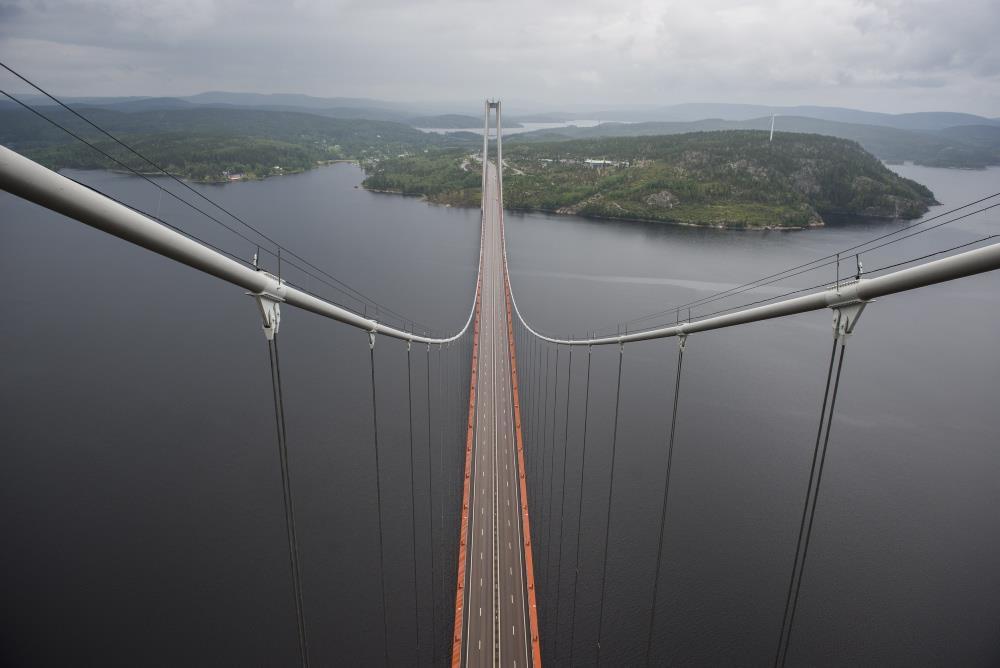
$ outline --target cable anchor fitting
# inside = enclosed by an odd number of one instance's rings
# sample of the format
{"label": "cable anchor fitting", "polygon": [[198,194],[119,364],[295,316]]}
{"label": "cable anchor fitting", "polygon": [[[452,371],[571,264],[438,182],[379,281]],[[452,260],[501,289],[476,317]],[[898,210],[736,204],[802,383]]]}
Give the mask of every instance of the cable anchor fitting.
{"label": "cable anchor fitting", "polygon": [[831,307],[834,312],[833,317],[833,333],[836,340],[843,344],[849,336],[853,333],[857,323],[868,301],[856,301],[848,303],[837,305]]}
{"label": "cable anchor fitting", "polygon": [[375,338],[377,331],[378,324],[376,321],[372,321],[373,325],[372,329],[368,332],[369,334],[369,340],[370,350],[373,350],[375,346]]}
{"label": "cable anchor fitting", "polygon": [[278,296],[265,292],[254,293],[249,291],[247,294],[255,299],[262,317],[264,334],[267,340],[272,341],[277,333],[280,325],[280,303],[285,300]]}

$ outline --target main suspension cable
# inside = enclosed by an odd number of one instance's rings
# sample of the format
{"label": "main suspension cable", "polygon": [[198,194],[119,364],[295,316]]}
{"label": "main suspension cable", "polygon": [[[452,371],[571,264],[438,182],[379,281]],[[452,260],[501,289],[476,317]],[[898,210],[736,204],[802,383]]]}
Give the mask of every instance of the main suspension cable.
{"label": "main suspension cable", "polygon": [[672,306],[659,311],[625,321],[625,324],[633,324],[666,315],[714,301],[727,298],[786,279],[836,264],[839,257],[848,257],[863,248],[862,253],[867,253],[917,235],[958,221],[1000,206],[1000,203],[994,203],[918,231],[870,248],[864,248],[877,242],[909,231],[915,228],[1000,196],[998,192],[943,212],[874,238],[839,251],[760,278],[692,301]]}
{"label": "main suspension cable", "polygon": [[[265,248],[271,254],[280,256],[281,250],[343,287],[334,289],[356,294],[362,303],[369,303],[383,311],[401,319],[404,323],[413,321],[371,299],[356,289],[328,273],[293,251],[285,247],[232,212],[194,188],[128,144],[78,112],[38,85],[4,63],[0,62],[1,67],[70,113],[84,122],[192,193],[222,212],[277,248],[279,253]],[[259,245],[259,243],[250,239],[228,225],[153,181],[132,167],[120,161],[98,148],[93,144],[5,91],[0,91],[11,100],[74,137],[158,188],[250,243]],[[303,272],[309,274],[309,271],[295,265]],[[311,274],[315,279],[323,281],[318,277]]]}

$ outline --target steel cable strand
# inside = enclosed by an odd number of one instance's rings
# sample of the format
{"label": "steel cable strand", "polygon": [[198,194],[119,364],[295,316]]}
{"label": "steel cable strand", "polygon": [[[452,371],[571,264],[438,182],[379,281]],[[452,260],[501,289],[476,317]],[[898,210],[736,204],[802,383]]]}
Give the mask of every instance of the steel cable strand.
{"label": "steel cable strand", "polygon": [[529,469],[529,479],[528,477],[530,496],[529,503],[532,509],[537,505],[534,498],[535,488],[534,482],[537,477],[537,472],[535,468],[535,436],[536,430],[535,426],[537,415],[537,394],[536,389],[539,376],[539,350],[540,342],[536,339],[532,339],[532,366],[530,370],[530,399],[528,429],[529,427],[529,444],[530,448],[527,454],[527,465]]}
{"label": "steel cable strand", "polygon": [[[152,180],[149,176],[116,158],[93,143],[84,138],[5,91],[0,90],[2,94],[28,111],[56,127],[129,172],[150,184],[161,193],[165,192],[179,202],[225,229],[260,250],[264,250],[274,257],[278,258],[279,270],[282,263],[280,247],[278,253],[260,245],[260,241],[252,239],[210,214],[206,211]],[[377,313],[380,309],[396,318],[402,323],[413,322],[390,308],[382,306],[359,291],[306,261],[290,250],[286,249],[286,253],[298,258],[304,263],[330,279],[329,281],[311,272],[300,265],[286,259],[283,262],[294,267],[310,277],[360,304],[367,313],[367,305],[372,305]],[[160,218],[119,200],[89,185],[70,179],[82,186],[160,223],[196,241],[245,265],[251,266],[247,260],[205,240]],[[415,322],[428,332],[426,325]],[[213,200],[201,197],[214,204]]]}
{"label": "steel cable strand", "polygon": [[297,537],[288,460],[282,384],[280,369],[280,358],[278,352],[277,334],[274,339],[267,341],[271,374],[272,388],[283,495],[283,503],[295,608],[300,661],[304,667],[309,665],[302,590]]}
{"label": "steel cable strand", "polygon": [[801,516],[792,571],[788,587],[777,651],[775,656],[774,665],[778,666],[783,653],[782,649],[785,643],[786,632],[798,567],[804,533],[816,469],[823,430],[823,425],[829,398],[832,377],[836,354],[837,342],[835,338],[831,350],[820,416],[811,464],[805,499]]}
{"label": "steel cable strand", "polygon": [[419,658],[420,648],[419,595],[416,550],[417,542],[416,519],[415,486],[414,443],[413,416],[412,365],[411,352],[412,344],[407,341],[407,385],[408,405],[410,482],[411,500],[411,511],[413,579],[415,636],[415,652]]}
{"label": "steel cable strand", "polygon": [[554,493],[553,485],[556,420],[555,414],[557,409],[558,400],[560,348],[557,344],[556,349],[553,388],[553,404],[551,432],[549,443],[549,464],[548,468],[549,474],[547,487],[548,491],[548,500],[546,512],[547,517],[545,547],[545,588],[546,602],[545,617],[547,624],[551,619],[551,614],[553,606],[551,592],[551,567],[552,508]]}
{"label": "steel cable strand", "polygon": [[596,656],[597,664],[600,665],[601,641],[603,626],[607,568],[611,512],[613,496],[617,439],[620,405],[622,366],[624,345],[620,345],[619,350],[618,372],[617,377],[615,411],[613,423],[613,433],[611,453],[611,459],[609,488],[606,518],[603,560],[601,583],[601,594],[599,608],[599,617],[598,632],[596,642]]}
{"label": "steel cable strand", "polygon": [[532,419],[530,415],[531,395],[532,391],[531,384],[533,367],[532,362],[533,341],[527,341],[523,348],[525,352],[526,358],[524,362],[524,374],[519,373],[520,386],[522,389],[522,395],[521,399],[522,411],[522,436],[530,441],[530,431]]}
{"label": "steel cable strand", "polygon": [[650,620],[646,646],[645,661],[646,666],[650,666],[650,656],[655,624],[658,589],[660,575],[668,498],[678,410],[682,366],[686,340],[682,340],[678,348],[678,353],[672,413],[666,458],[664,491],[662,501],[657,555],[650,612]]}
{"label": "steel cable strand", "polygon": [[[541,475],[537,483],[539,488],[540,502],[538,506],[541,523],[539,527],[539,537],[544,531],[548,518],[545,512],[545,501],[547,493],[544,483],[547,470],[545,457],[546,453],[548,425],[549,370],[549,347],[546,346],[544,381],[543,414],[541,425],[541,431],[539,435],[540,445],[540,460],[539,464]],[[545,595],[547,591],[547,580],[542,569],[536,573],[542,575],[541,582],[542,591],[541,602],[543,606],[541,611],[544,618],[547,611],[547,601]]]}
{"label": "steel cable strand", "polygon": [[[444,495],[448,486],[444,476],[443,428],[444,416],[442,346],[438,344],[437,367],[438,408],[437,412],[438,442],[439,487],[437,496],[439,511],[439,533],[440,541],[438,547],[440,551],[440,558],[443,563],[448,563],[448,555],[451,551],[447,551],[444,529]],[[448,583],[443,571],[440,579],[440,593],[442,597],[442,603],[446,604],[448,600]],[[446,626],[446,605],[442,605],[441,616],[442,624]]]}
{"label": "steel cable strand", "polygon": [[[177,183],[277,248],[284,251],[341,286],[338,290],[358,301],[370,303],[377,308],[398,318],[405,323],[408,318],[390,309],[382,306],[359,291],[321,269],[304,258],[285,247],[244,220],[194,188],[123,141],[116,137],[4,63],[0,62],[1,67],[54,102],[61,107]],[[134,168],[111,156],[93,144],[5,91],[0,91],[8,98],[102,154],[153,185],[161,191],[168,194],[252,244],[259,245],[231,227],[172,192],[156,183]],[[263,249],[275,256],[280,254],[264,247]],[[422,328],[427,326],[417,322]]]}
{"label": "steel cable strand", "polygon": [[536,389],[534,401],[534,426],[532,430],[532,450],[531,454],[533,474],[531,482],[532,486],[530,505],[534,506],[531,508],[537,520],[537,525],[533,521],[532,528],[536,530],[541,526],[541,518],[538,514],[538,505],[540,501],[539,479],[541,474],[539,469],[541,444],[539,436],[541,431],[542,406],[541,402],[544,394],[542,365],[544,356],[544,342],[539,341],[537,345],[536,380],[535,385]]}
{"label": "steel cable strand", "polygon": [[862,254],[902,241],[918,234],[923,233],[999,206],[1000,204],[993,204],[916,232],[870,248],[865,247],[892,236],[898,235],[920,226],[999,196],[1000,193],[994,193],[885,234],[881,235],[862,243],[843,249],[837,253],[831,254],[743,284],[701,298],[628,320],[625,324],[632,324],[673,313],[677,311],[701,305],[708,302],[726,298],[785,279],[835,264],[838,256],[848,257],[857,250]]}
{"label": "steel cable strand", "polygon": [[528,416],[527,425],[527,439],[525,457],[528,489],[529,493],[529,509],[533,510],[536,504],[534,498],[534,481],[537,474],[534,464],[534,441],[535,425],[536,383],[538,359],[537,349],[538,343],[536,339],[531,339],[530,348],[532,352],[527,385],[530,389],[527,412]]}
{"label": "steel cable strand", "polygon": [[832,422],[835,412],[835,406],[838,394],[844,357],[846,348],[846,339],[841,341],[840,352],[827,421],[822,451],[820,455],[815,488],[811,507],[805,533],[805,541],[802,551],[802,558],[799,570],[799,575],[791,601],[791,607],[788,619],[788,626],[783,648],[780,655],[780,666],[784,666],[786,661],[804,570],[813,527],[815,515],[828,447]]}
{"label": "steel cable strand", "polygon": [[380,476],[379,447],[379,436],[377,414],[375,364],[374,355],[374,334],[369,334],[370,350],[371,396],[372,402],[375,472],[378,530],[379,572],[382,609],[383,635],[384,639],[383,643],[384,665],[389,666],[389,640],[387,618],[387,607],[385,591],[384,562],[384,544]]}
{"label": "steel cable strand", "polygon": [[538,399],[541,394],[542,372],[542,342],[536,339],[534,343],[535,353],[532,363],[534,367],[533,373],[534,377],[531,382],[531,387],[534,388],[531,393],[531,449],[528,454],[531,471],[531,477],[528,481],[531,485],[531,497],[528,502],[532,511],[538,511],[538,499],[535,495],[538,491],[538,420],[541,416],[542,412],[539,407]]}
{"label": "steel cable strand", "polygon": [[587,366],[585,386],[584,416],[581,458],[577,532],[575,561],[571,629],[570,654],[569,665],[574,665],[573,661],[575,646],[576,616],[578,592],[580,561],[580,547],[582,532],[582,516],[584,492],[584,480],[587,445],[587,432],[589,413],[589,401],[592,354],[592,348],[588,345],[587,352]]}
{"label": "steel cable strand", "polygon": [[436,567],[435,560],[436,543],[434,529],[433,495],[434,491],[433,478],[432,433],[431,398],[431,382],[430,378],[431,370],[431,346],[427,343],[426,352],[426,395],[427,447],[427,496],[429,544],[429,557],[431,569],[430,578],[431,606],[431,644],[432,664],[437,666],[437,649],[438,641],[436,629],[438,612]]}
{"label": "steel cable strand", "polygon": [[561,576],[564,516],[568,442],[568,433],[570,406],[570,398],[572,374],[572,365],[573,347],[569,347],[566,393],[566,405],[564,429],[564,442],[562,458],[562,474],[558,542],[558,563],[556,579],[556,594],[554,635],[556,639],[554,650],[555,658],[558,663],[559,656],[559,640],[561,594]]}

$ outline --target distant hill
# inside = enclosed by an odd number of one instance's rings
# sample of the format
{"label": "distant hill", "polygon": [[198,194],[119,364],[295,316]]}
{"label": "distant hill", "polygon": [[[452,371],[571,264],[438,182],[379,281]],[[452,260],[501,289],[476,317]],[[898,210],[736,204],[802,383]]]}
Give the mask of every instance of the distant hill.
{"label": "distant hill", "polygon": [[[926,187],[895,174],[855,142],[813,134],[782,133],[768,142],[768,133],[759,131],[715,131],[672,135],[575,140],[547,143],[509,143],[505,148],[505,203],[508,208],[613,219],[658,221],[718,227],[783,228],[823,225],[824,214],[887,218],[915,218],[925,213],[935,197]],[[423,195],[436,202],[476,206],[479,200],[479,169],[470,165],[465,152],[433,152],[381,160],[370,169],[364,185],[374,190]]]}
{"label": "distant hill", "polygon": [[[376,159],[424,149],[466,145],[462,138],[425,133],[404,124],[362,119],[340,119],[299,112],[194,106],[190,108],[127,112],[82,108],[83,113],[95,123],[127,142],[175,175],[202,181],[223,181],[227,172],[256,177],[302,171],[325,161],[337,159]],[[55,127],[24,110],[0,109],[0,142],[52,168],[74,167],[78,168],[117,169],[121,168]],[[47,107],[45,113],[137,170],[150,172],[151,168],[72,115],[62,110]]]}
{"label": "distant hill", "polygon": [[143,98],[103,103],[99,101],[81,102],[74,102],[72,107],[78,109],[110,109],[122,112],[131,112],[173,109],[185,109],[194,108],[194,104],[183,99],[170,97],[157,97],[155,98]]}
{"label": "distant hill", "polygon": [[300,109],[313,109],[320,110],[334,108],[391,109],[402,111],[406,109],[406,105],[378,100],[363,98],[337,97],[328,98],[311,96],[302,94],[268,94],[212,91],[181,98],[194,104],[211,105],[221,104],[247,107],[251,106],[262,107],[292,107]]}
{"label": "distant hill", "polygon": [[[272,111],[288,111],[313,114],[335,118],[355,118],[403,122],[420,110],[404,104],[357,98],[321,98],[304,95],[209,92],[186,97],[92,98],[66,98],[66,102],[76,108],[96,108],[122,112],[148,111],[205,107],[232,109],[252,109]],[[44,96],[22,96],[25,102],[42,107],[55,107],[54,103]],[[18,108],[13,102],[0,101],[0,110]]]}
{"label": "distant hill", "polygon": [[881,126],[907,130],[936,130],[958,125],[1000,125],[1000,121],[971,114],[952,112],[925,112],[890,114],[835,107],[813,106],[775,106],[717,103],[686,103],[677,105],[646,107],[631,109],[613,109],[586,114],[565,115],[561,118],[550,118],[550,120],[566,121],[580,118],[632,122],[678,121],[686,122],[707,119],[738,121],[748,120],[771,115],[805,117],[828,121]]}
{"label": "distant hill", "polygon": [[[856,141],[880,159],[892,162],[911,161],[929,166],[979,168],[1000,163],[1000,152],[994,138],[1000,133],[1000,126],[973,125],[922,132],[870,125],[829,121],[813,118],[780,116],[775,119],[775,132],[792,132],[828,135]],[[522,133],[510,138],[507,143],[568,140],[584,138],[665,135],[700,131],[745,129],[768,130],[771,123],[770,116],[742,121],[714,119],[685,122],[606,123],[591,127],[570,127]]]}
{"label": "distant hill", "polygon": [[[415,117],[406,119],[407,124],[417,128],[440,129],[466,129],[483,128],[484,118],[458,114],[445,114],[441,115]],[[522,128],[521,124],[515,121],[504,121],[504,128]]]}
{"label": "distant hill", "polygon": [[407,119],[407,123],[413,127],[422,128],[447,129],[464,129],[481,128],[484,123],[484,119],[466,115],[458,114],[444,114],[442,115],[413,117]]}
{"label": "distant hill", "polygon": [[955,140],[992,149],[1000,152],[1000,125],[994,126],[972,125],[964,125],[942,129],[936,133],[942,137],[951,140]]}

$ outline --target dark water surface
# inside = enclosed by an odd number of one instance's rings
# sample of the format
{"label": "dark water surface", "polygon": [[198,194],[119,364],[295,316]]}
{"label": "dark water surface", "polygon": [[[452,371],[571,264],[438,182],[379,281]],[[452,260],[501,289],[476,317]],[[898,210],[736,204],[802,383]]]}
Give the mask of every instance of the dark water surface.
{"label": "dark water surface", "polygon": [[[254,305],[241,291],[4,194],[0,200],[4,372],[0,383],[5,457],[0,472],[0,659],[10,665],[291,665],[296,650],[266,349]],[[1000,275],[987,275],[884,299],[868,307],[850,342],[789,656],[790,665],[995,665],[1000,663],[1000,426],[996,397],[1000,381]],[[652,658],[656,665],[768,665],[773,662],[832,340],[828,312],[691,336],[685,358]],[[280,342],[313,665],[380,665],[383,657],[367,337],[361,332],[285,308]],[[744,282],[895,229],[897,224],[838,225],[802,232],[736,232],[510,213],[507,218],[513,285],[526,318],[544,332],[577,335]],[[341,164],[294,177],[208,188],[203,191],[377,301],[443,332],[462,326],[472,293],[479,214],[358,191],[359,171]],[[430,663],[433,627],[439,663],[448,641],[460,457],[463,381],[459,349],[431,353],[431,447],[428,461],[426,350],[413,348],[420,650],[415,634],[405,345],[380,340],[376,351],[391,664]],[[520,350],[526,412],[543,408],[547,482],[531,493],[546,659],[569,666],[577,526],[582,540],[573,664],[591,665],[595,658],[618,350],[593,350],[582,523],[577,521],[586,354],[574,350],[568,422],[566,418],[567,349],[560,350],[558,394],[543,407],[544,384],[530,385],[539,350]],[[624,352],[601,658],[604,666],[644,663],[676,355],[675,340],[629,345]],[[252,246],[174,204],[138,180],[101,173],[73,175],[247,258]],[[864,257],[866,270],[998,232],[1000,223],[990,215],[970,218]],[[900,166],[899,171],[932,187],[944,209],[1000,189],[1000,170],[973,172]],[[779,290],[823,283],[831,275],[807,275],[778,284]],[[428,513],[427,464],[436,490]],[[567,451],[565,491],[561,483],[563,443]],[[430,579],[432,545],[440,576]],[[542,417],[525,421],[541,434]]]}

